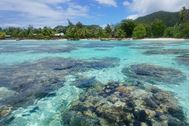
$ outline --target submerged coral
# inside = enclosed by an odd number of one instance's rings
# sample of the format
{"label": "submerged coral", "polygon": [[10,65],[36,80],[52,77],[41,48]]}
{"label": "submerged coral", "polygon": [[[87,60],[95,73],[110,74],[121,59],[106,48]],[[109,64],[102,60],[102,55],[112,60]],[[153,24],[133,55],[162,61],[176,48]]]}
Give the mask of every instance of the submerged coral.
{"label": "submerged coral", "polygon": [[67,52],[68,53],[72,51],[77,50],[78,49],[72,46],[66,46],[62,47],[56,46],[58,47],[54,46],[46,46],[42,45],[44,46],[40,46],[38,47],[32,48],[32,52],[41,53],[39,52],[52,53],[63,53]]}
{"label": "submerged coral", "polygon": [[[15,41],[11,43],[1,41],[0,57],[1,61],[0,70],[0,125],[5,126],[24,126],[28,125],[47,126],[60,126],[61,122],[65,126],[69,125],[72,126],[102,126],[140,126],[183,126],[187,125],[186,116],[184,112],[188,112],[188,85],[188,81],[186,77],[183,81],[183,73],[188,75],[187,66],[181,66],[171,59],[175,57],[186,62],[188,57],[184,55],[183,51],[173,50],[173,55],[164,55],[152,56],[142,55],[141,52],[148,50],[153,50],[172,49],[174,48],[183,50],[188,48],[187,43],[185,46],[181,41],[175,44],[176,47],[170,46],[173,42],[149,42],[142,41],[138,42],[133,41],[117,42],[115,41],[103,42],[90,41],[72,42],[51,41],[53,42],[43,41],[29,42]],[[161,64],[166,71],[153,68],[149,71],[150,66],[139,72],[127,66],[135,63],[141,63],[144,58],[147,60],[142,62]],[[163,84],[157,86],[167,90],[171,90],[173,94],[161,90],[153,87],[144,87],[148,84],[146,82],[153,84]],[[134,86],[119,85],[120,82],[125,83],[125,81],[136,80],[131,82]],[[124,75],[120,72],[124,65],[126,65],[126,69],[130,71]],[[117,83],[111,83],[105,86],[108,80],[121,81]],[[182,110],[173,95],[178,98],[180,103],[183,107],[184,113]],[[166,68],[170,66],[180,70],[175,71]],[[67,58],[56,58],[56,56],[61,57],[69,57]],[[180,85],[168,85],[170,84],[182,84]],[[67,54],[62,52],[72,52]],[[80,100],[73,103],[76,99]],[[155,67],[160,69],[160,66]],[[26,64],[22,62],[27,61]],[[78,95],[82,93],[80,97]],[[102,51],[106,49],[107,51]],[[110,56],[110,58],[105,56]]]}
{"label": "submerged coral", "polygon": [[8,97],[16,95],[16,92],[8,89],[4,87],[0,87],[0,100],[4,99]]}
{"label": "submerged coral", "polygon": [[0,53],[7,53],[22,52],[29,51],[33,53],[43,53],[41,52],[46,53],[61,53],[70,52],[74,50],[77,50],[77,48],[69,46],[60,46],[62,47],[57,46],[45,45],[40,45],[42,46],[37,45],[33,46],[35,45],[28,46],[17,45],[13,46],[5,46],[1,48],[0,49]]}
{"label": "submerged coral", "polygon": [[1,118],[8,115],[9,114],[10,114],[12,108],[9,106],[3,106],[1,107],[0,108],[0,116]]}
{"label": "submerged coral", "polygon": [[144,54],[149,55],[163,54],[181,54],[188,53],[188,49],[154,49],[156,50],[151,49],[153,50],[148,50],[144,52]]}
{"label": "submerged coral", "polygon": [[166,68],[161,66],[149,64],[135,64],[137,65],[132,65],[123,69],[122,71],[124,75],[125,75],[131,79],[135,80],[148,82],[153,84],[160,83],[175,84],[179,84],[179,82],[183,82],[185,78],[184,74],[180,71],[172,68]]}
{"label": "submerged coral", "polygon": [[95,77],[88,78],[80,77],[76,77],[75,82],[74,80],[74,85],[79,88],[89,88],[96,85],[97,83],[96,77],[94,76]]}
{"label": "submerged coral", "polygon": [[101,48],[105,49],[108,49],[116,47],[124,47],[129,46],[132,44],[130,42],[126,43],[121,43],[115,42],[109,43],[111,42],[105,42],[101,41],[103,42],[96,42],[84,43],[80,44],[82,43],[68,43],[65,45],[77,47],[82,48],[80,47],[84,48],[88,48],[103,49]]}
{"label": "submerged coral", "polygon": [[156,126],[154,125],[162,126],[160,125],[169,126],[187,126],[188,124],[184,113],[182,109],[178,104],[176,100],[169,92],[163,91],[155,87],[150,86],[146,87],[119,85],[115,83],[110,83],[104,87],[98,87],[89,89],[86,93],[81,96],[80,100],[74,103],[68,111],[64,112],[62,117],[64,126]]}
{"label": "submerged coral", "polygon": [[183,65],[189,66],[189,54],[184,54],[182,55],[178,56],[174,59],[180,64],[184,64]]}
{"label": "submerged coral", "polygon": [[147,45],[144,45],[140,46],[134,46],[130,48],[135,49],[140,49],[145,50],[150,49],[148,50],[153,49],[151,50],[156,49],[163,49],[163,47],[159,46],[147,46],[149,45],[145,46]]}
{"label": "submerged coral", "polygon": [[[82,72],[94,69],[101,69],[111,67],[113,67],[117,65],[119,60],[116,58],[106,58],[108,57],[101,59],[83,60],[79,60],[60,58],[56,58],[46,59],[40,60],[34,63],[25,63],[15,66],[11,66],[8,68],[1,68],[0,71],[0,87],[5,87],[11,90],[8,90],[0,93],[0,96],[5,96],[1,98],[0,99],[0,106],[5,105],[10,105],[16,107],[25,107],[29,105],[33,104],[36,99],[40,99],[44,97],[51,97],[57,94],[53,91],[55,91],[61,87],[65,86],[64,85],[65,80],[65,76],[70,75],[74,75],[80,72]],[[78,78],[78,81],[76,82],[76,86],[81,87],[87,87],[91,85],[88,85],[96,81],[95,78],[88,79]]]}
{"label": "submerged coral", "polygon": [[105,68],[114,67],[119,64],[119,59],[117,58],[111,57],[113,58],[107,57],[100,59],[83,60],[66,59],[62,58],[57,58],[42,60],[38,62],[35,64],[33,65],[40,66],[41,66],[47,69],[51,69],[59,71],[63,71],[65,70],[67,72],[81,72],[86,71],[90,69],[97,69],[97,70]]}

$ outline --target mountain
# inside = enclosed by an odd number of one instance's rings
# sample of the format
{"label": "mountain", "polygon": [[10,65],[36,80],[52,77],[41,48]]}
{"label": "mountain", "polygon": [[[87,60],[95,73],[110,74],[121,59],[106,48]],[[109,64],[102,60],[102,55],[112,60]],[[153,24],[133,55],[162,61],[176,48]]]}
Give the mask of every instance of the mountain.
{"label": "mountain", "polygon": [[178,21],[179,23],[179,12],[171,12],[161,11],[157,11],[159,12],[155,12],[151,14],[141,17],[140,17],[135,20],[136,22],[148,24],[152,22],[156,19],[160,19],[161,20],[168,26],[174,26]]}

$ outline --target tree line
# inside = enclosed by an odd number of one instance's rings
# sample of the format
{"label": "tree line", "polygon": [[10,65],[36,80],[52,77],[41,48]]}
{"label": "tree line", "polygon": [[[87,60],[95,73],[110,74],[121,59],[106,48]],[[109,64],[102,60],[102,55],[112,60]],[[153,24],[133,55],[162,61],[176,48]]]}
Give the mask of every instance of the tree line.
{"label": "tree line", "polygon": [[60,25],[53,28],[49,27],[37,28],[30,26],[26,28],[13,27],[1,28],[0,29],[0,39],[3,39],[7,37],[5,36],[9,36],[14,39],[54,39],[63,38],[72,39],[76,40],[86,38],[99,38],[97,39],[106,38],[115,38],[119,39],[126,38],[131,38],[138,39],[146,37],[152,38],[163,37],[185,38],[189,38],[189,21],[187,20],[189,16],[189,11],[185,8],[184,8],[180,11],[179,16],[179,22],[177,22],[173,27],[169,26],[169,27],[161,20],[160,19],[156,19],[150,23],[146,24],[147,23],[139,23],[134,20],[125,19],[115,25],[109,25],[109,24],[105,27],[104,28],[99,26],[100,25],[85,25],[80,22],[74,24],[70,21],[68,19],[68,24],[69,25],[65,26]]}

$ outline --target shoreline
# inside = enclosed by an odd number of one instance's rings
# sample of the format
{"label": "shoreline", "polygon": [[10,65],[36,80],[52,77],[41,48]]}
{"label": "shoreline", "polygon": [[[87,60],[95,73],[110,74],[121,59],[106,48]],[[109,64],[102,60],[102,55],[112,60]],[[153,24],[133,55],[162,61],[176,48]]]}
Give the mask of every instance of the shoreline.
{"label": "shoreline", "polygon": [[184,40],[188,40],[190,39],[180,38],[146,38],[142,39],[138,39],[141,40],[149,40],[147,41],[152,40],[150,41],[161,40],[162,41],[167,40],[171,41],[176,40],[180,40],[178,41]]}
{"label": "shoreline", "polygon": [[188,40],[190,39],[180,38],[146,38],[140,39],[126,38],[120,39],[120,40],[116,38],[102,38],[106,40],[97,39],[93,38],[95,39],[91,38],[93,39],[81,39],[77,40],[61,39],[46,39],[48,40],[44,39],[24,39],[20,40],[14,39],[1,39],[0,41],[38,41],[36,40],[41,41],[54,41],[52,40],[61,41],[129,41],[134,40],[138,41],[139,40],[154,41],[179,41]]}

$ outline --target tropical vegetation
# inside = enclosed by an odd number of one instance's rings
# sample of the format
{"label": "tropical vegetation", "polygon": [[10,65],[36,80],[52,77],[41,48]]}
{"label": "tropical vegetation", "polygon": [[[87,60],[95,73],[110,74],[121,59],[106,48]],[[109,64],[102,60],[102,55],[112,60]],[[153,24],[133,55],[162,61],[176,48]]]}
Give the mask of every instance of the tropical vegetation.
{"label": "tropical vegetation", "polygon": [[142,24],[140,24],[136,26],[133,31],[133,38],[144,38],[146,35],[146,29],[144,25]]}
{"label": "tropical vegetation", "polygon": [[[132,38],[138,39],[146,37],[151,37],[155,38],[160,37],[165,37],[184,38],[188,38],[189,36],[189,10],[184,7],[183,7],[181,11],[179,12],[172,13],[168,12],[158,12],[142,17],[138,18],[135,20],[131,20],[127,19],[123,20],[117,24],[113,25],[109,25],[109,24],[105,27],[101,27],[98,25],[85,25],[80,22],[79,22],[75,24],[68,20],[68,25],[66,26],[59,25],[53,28],[49,27],[37,28],[30,26],[26,28],[14,27],[12,27],[0,28],[0,39],[3,39],[9,37],[13,39],[57,39],[64,38],[76,40],[81,39],[88,38],[86,39],[93,38],[99,38],[97,39],[106,38],[115,38],[120,39],[125,38],[129,38],[134,37]],[[171,20],[167,18],[170,16]]]}

